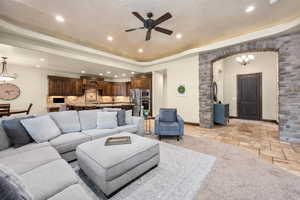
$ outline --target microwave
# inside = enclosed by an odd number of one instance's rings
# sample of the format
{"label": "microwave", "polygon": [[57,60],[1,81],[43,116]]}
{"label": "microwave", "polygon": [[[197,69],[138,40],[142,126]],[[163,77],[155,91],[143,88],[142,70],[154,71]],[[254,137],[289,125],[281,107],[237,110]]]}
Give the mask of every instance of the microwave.
{"label": "microwave", "polygon": [[61,104],[65,103],[65,98],[59,97],[60,98],[56,97],[58,98],[53,98],[53,100],[52,100],[54,104]]}
{"label": "microwave", "polygon": [[142,93],[142,98],[148,97],[149,99],[151,95],[150,93],[150,89],[143,89],[141,93]]}

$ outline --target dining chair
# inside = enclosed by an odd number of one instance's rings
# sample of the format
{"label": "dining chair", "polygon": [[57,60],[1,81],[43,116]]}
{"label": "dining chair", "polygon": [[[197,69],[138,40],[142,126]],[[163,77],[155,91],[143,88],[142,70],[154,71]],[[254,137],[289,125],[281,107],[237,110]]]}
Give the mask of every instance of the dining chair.
{"label": "dining chair", "polygon": [[9,116],[10,114],[10,104],[0,104],[0,117],[5,116]]}
{"label": "dining chair", "polygon": [[33,105],[34,104],[30,103],[28,108],[26,112],[26,114],[27,116],[30,112]]}

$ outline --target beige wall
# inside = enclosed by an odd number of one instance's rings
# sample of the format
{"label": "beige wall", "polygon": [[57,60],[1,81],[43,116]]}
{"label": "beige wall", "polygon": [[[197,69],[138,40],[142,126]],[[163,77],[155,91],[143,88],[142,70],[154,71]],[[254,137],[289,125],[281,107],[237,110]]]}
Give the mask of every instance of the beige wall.
{"label": "beige wall", "polygon": [[6,101],[0,100],[0,103],[11,103],[11,109],[22,109],[27,108],[30,103],[33,103],[32,113],[36,114],[41,113],[45,113],[47,110],[47,100],[48,86],[47,75],[54,75],[61,76],[78,78],[80,75],[72,74],[68,74],[57,72],[50,71],[36,68],[21,66],[9,65],[7,70],[11,73],[17,73],[18,75],[16,80],[9,82],[15,84],[19,87],[21,91],[21,95],[17,99],[10,101]]}
{"label": "beige wall", "polygon": [[[199,94],[198,90],[199,86],[199,68],[198,55],[195,55],[187,57],[178,60],[166,63],[161,64],[152,68],[164,69],[165,71],[163,84],[159,83],[157,79],[154,80],[158,83],[153,83],[153,96],[161,92],[161,87],[164,87],[163,92],[162,99],[158,102],[164,102],[165,107],[174,108],[178,108],[178,113],[182,116],[184,120],[188,122],[199,123]],[[177,86],[183,83],[186,85],[187,95],[182,97],[177,95]],[[160,106],[156,104],[157,100],[153,102],[153,106],[157,112]],[[156,85],[161,85],[157,88]]]}
{"label": "beige wall", "polygon": [[[250,53],[255,56],[255,60],[245,67],[241,66],[240,64],[235,61],[237,55],[229,57],[223,60],[223,64],[217,61],[214,65],[214,74],[218,74],[218,78],[214,77],[218,83],[218,88],[222,88],[222,81],[216,79],[222,79],[223,79],[223,89],[224,87],[223,97],[224,103],[230,103],[230,116],[237,116],[237,75],[240,74],[262,73],[262,103],[263,119],[272,120],[277,120],[278,116],[278,54],[274,52],[261,52],[257,53]],[[222,73],[215,72],[223,68]],[[221,90],[218,91],[222,92]]]}
{"label": "beige wall", "polygon": [[164,71],[158,71],[152,73],[152,91],[156,92],[152,94],[152,103],[153,109],[152,107],[153,115],[155,116],[159,113],[159,109],[163,107],[165,107],[164,94],[164,89],[165,91],[164,84]]}

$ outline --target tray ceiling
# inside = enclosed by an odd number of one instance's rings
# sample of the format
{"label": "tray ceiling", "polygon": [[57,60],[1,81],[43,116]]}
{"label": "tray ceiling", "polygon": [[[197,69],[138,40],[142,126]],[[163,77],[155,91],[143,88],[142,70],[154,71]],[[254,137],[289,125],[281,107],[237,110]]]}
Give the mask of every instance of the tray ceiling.
{"label": "tray ceiling", "polygon": [[[180,0],[150,0],[146,1],[136,0],[63,0],[40,1],[38,0],[0,0],[0,18],[22,27],[53,36],[62,39],[128,58],[138,61],[151,61],[160,58],[176,54],[189,49],[203,46],[215,42],[288,22],[300,16],[300,1],[292,0],[282,0],[272,6],[268,0],[188,0],[184,1]],[[153,12],[154,19],[169,11],[174,17],[163,23],[162,27],[170,29],[175,32],[171,37],[154,31],[151,40],[147,42],[145,40],[145,30],[141,30],[128,33],[124,32],[125,29],[142,26],[141,22],[130,13],[133,11],[137,11],[145,16],[147,12]],[[249,13],[244,12],[246,8],[252,5],[256,8],[253,12]],[[65,21],[61,23],[55,20],[56,15],[64,16]],[[179,40],[174,36],[179,32],[184,36]],[[115,39],[109,42],[106,36],[111,36]],[[140,48],[144,49],[143,53],[137,52]]]}

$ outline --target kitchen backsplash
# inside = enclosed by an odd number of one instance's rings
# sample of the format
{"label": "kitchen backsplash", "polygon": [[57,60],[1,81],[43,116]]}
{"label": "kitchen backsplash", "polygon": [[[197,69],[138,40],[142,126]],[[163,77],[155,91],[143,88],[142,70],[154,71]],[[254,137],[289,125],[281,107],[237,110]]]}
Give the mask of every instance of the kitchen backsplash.
{"label": "kitchen backsplash", "polygon": [[[85,103],[85,96],[79,96],[81,97],[75,96],[49,96],[47,101],[49,105],[53,103],[53,98],[65,98],[65,103],[68,104],[81,104]],[[114,103],[123,102],[130,102],[130,98],[127,96],[114,96],[116,97],[108,96],[98,96],[97,98],[97,102],[102,103],[107,103],[116,102]]]}

